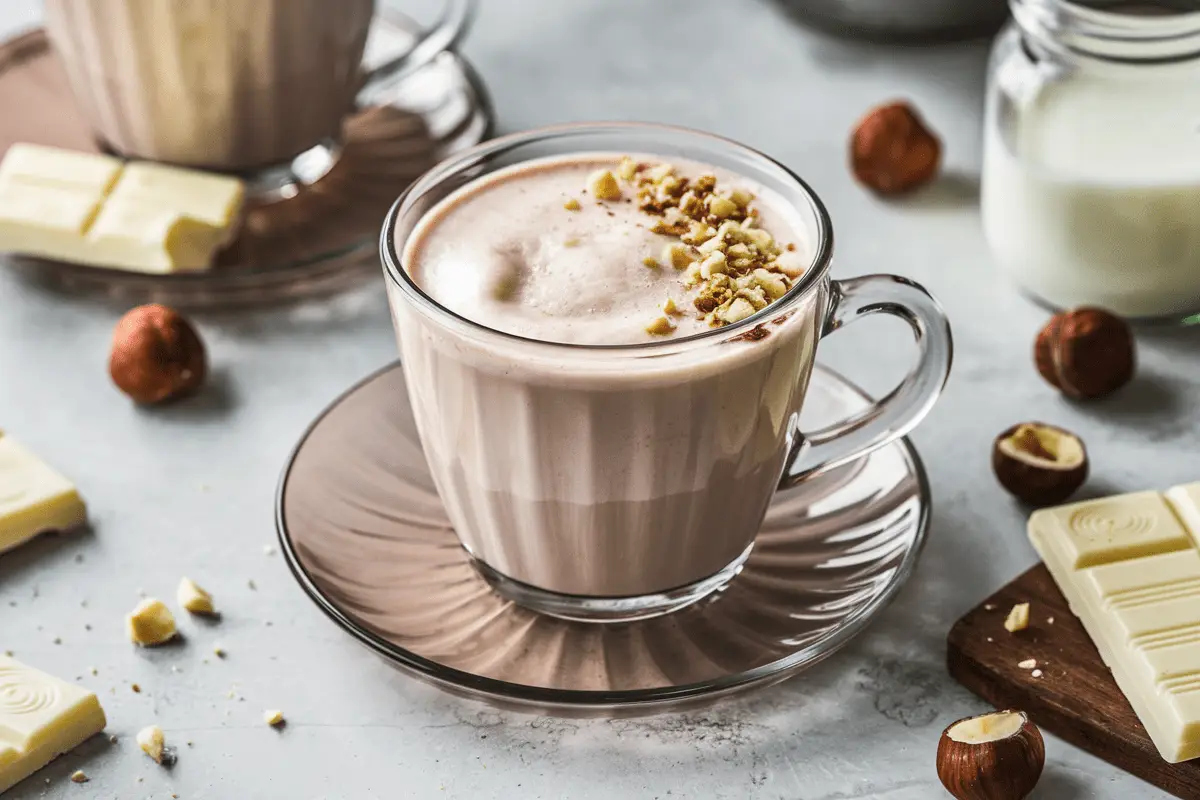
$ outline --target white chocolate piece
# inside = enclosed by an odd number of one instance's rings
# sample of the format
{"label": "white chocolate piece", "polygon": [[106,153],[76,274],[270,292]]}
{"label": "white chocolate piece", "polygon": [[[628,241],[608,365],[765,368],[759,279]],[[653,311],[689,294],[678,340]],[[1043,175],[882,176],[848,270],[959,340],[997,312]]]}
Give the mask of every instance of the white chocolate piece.
{"label": "white chocolate piece", "polygon": [[59,755],[68,752],[105,727],[106,718],[95,694],[24,665],[8,657],[0,656],[0,794],[46,765]]}
{"label": "white chocolate piece", "polygon": [[209,267],[218,249],[232,238],[244,198],[244,187],[238,179],[149,163],[124,164],[109,157],[28,145],[13,145],[0,164],[0,250],[102,267],[153,273],[203,270]]}
{"label": "white chocolate piece", "polygon": [[55,530],[64,531],[75,528],[86,522],[86,506],[75,488],[68,480],[10,437],[0,431],[0,553],[20,545],[41,533]]}
{"label": "white chocolate piece", "polygon": [[139,731],[136,737],[136,742],[146,755],[159,764],[163,764],[165,753],[165,734],[158,725],[151,725]]}
{"label": "white chocolate piece", "polygon": [[192,614],[211,615],[215,613],[212,595],[185,576],[181,581],[177,590],[177,600],[180,606]]}
{"label": "white chocolate piece", "polygon": [[264,722],[268,725],[274,727],[279,727],[286,721],[283,713],[281,710],[273,709],[264,712]]}
{"label": "white chocolate piece", "polygon": [[122,170],[123,162],[115,157],[85,153],[26,143],[16,143],[9,148],[0,164],[0,182],[10,179],[19,182],[40,183],[50,186],[90,188],[98,195],[105,195],[111,190]]}
{"label": "white chocolate piece", "polygon": [[155,646],[163,644],[174,638],[177,634],[174,616],[163,602],[152,598],[146,598],[127,617],[127,631],[132,642],[141,646]]}
{"label": "white chocolate piece", "polygon": [[1163,758],[1171,764],[1200,756],[1200,552],[1197,547],[1200,483],[1173,488],[1165,494],[1142,492],[1036,511],[1029,520],[1029,537],[1096,646]]}

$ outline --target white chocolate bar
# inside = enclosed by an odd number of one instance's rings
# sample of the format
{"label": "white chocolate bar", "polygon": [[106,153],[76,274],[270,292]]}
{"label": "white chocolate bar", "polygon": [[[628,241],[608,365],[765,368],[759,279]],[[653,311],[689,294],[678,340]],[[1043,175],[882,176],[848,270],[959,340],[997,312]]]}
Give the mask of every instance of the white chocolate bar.
{"label": "white chocolate bar", "polygon": [[73,485],[64,477],[10,437],[0,431],[0,553],[13,548],[44,532],[69,530],[83,524],[87,518],[86,506]]}
{"label": "white chocolate bar", "polygon": [[26,666],[11,658],[0,656],[0,794],[47,765],[58,756],[75,748],[106,726],[106,717],[94,693]]}
{"label": "white chocolate bar", "polygon": [[1116,496],[1037,511],[1030,517],[1028,531],[1030,540],[1084,626],[1163,758],[1171,764],[1200,756],[1200,552],[1197,548],[1197,535],[1200,531],[1200,482],[1170,489],[1165,495],[1152,491]]}
{"label": "white chocolate bar", "polygon": [[150,163],[125,164],[114,158],[27,144],[12,145],[0,165],[0,250],[91,265],[152,273],[204,270],[210,266],[217,251],[232,238],[244,198],[243,184],[234,178]]}

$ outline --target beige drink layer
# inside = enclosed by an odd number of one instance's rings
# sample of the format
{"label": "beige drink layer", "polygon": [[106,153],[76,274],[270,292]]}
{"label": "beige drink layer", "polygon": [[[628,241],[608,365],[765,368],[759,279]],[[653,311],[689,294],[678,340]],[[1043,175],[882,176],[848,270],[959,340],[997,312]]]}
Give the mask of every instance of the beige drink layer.
{"label": "beige drink layer", "polygon": [[[536,344],[454,326],[429,316],[391,284],[390,296],[415,421],[441,498],[461,540],[473,554],[512,579],[562,594],[614,597],[650,594],[693,584],[737,561],[754,539],[795,437],[795,417],[804,394],[827,301],[823,289],[813,290],[765,323],[763,338],[699,340],[675,353],[644,355]],[[702,279],[694,261],[680,269],[666,263],[662,250],[681,241],[678,235],[652,232],[658,217],[641,210],[630,180],[620,182],[621,197],[601,201],[584,189],[597,169],[619,170],[617,157],[582,156],[568,161],[539,162],[482,179],[449,197],[426,215],[399,249],[420,288],[451,310],[485,326],[535,339],[581,344],[669,343],[724,323],[694,305],[716,278]],[[759,221],[799,245],[792,256],[809,260],[799,215],[761,187],[753,187]],[[668,297],[678,305],[667,332],[647,332]],[[718,173],[718,190],[752,187],[737,177]],[[694,178],[715,169],[677,162],[680,174]]]}
{"label": "beige drink layer", "polygon": [[[674,268],[664,250],[682,245],[679,238],[654,232],[662,217],[641,209],[633,181],[617,181],[622,196],[601,200],[588,190],[589,180],[598,171],[620,172],[620,160],[598,156],[530,163],[497,173],[452,195],[422,221],[403,252],[406,269],[431,297],[454,312],[490,328],[543,341],[585,344],[628,344],[654,340],[645,327],[664,313],[663,306],[670,299],[678,311],[667,315],[677,337],[699,333],[711,327],[693,305],[701,286],[685,286],[686,275]],[[752,193],[757,229],[773,234],[785,252],[781,258],[802,268],[809,259],[786,247],[803,241],[802,228],[781,198],[744,179],[702,164],[673,161],[678,175],[692,179],[707,174],[717,177],[717,189]],[[660,159],[644,156],[632,159],[643,164],[658,164]],[[688,249],[698,264],[702,259],[701,247]]]}

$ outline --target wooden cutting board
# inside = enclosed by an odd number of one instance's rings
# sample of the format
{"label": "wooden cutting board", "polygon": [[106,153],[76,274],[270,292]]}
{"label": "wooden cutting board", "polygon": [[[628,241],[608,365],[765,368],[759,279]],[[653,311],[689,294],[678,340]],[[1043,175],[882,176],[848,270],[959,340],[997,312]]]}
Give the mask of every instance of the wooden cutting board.
{"label": "wooden cutting board", "polygon": [[[1087,635],[1044,565],[1039,564],[1007,584],[955,623],[948,636],[948,671],[957,681],[998,708],[1012,708],[1027,711],[1039,727],[1183,799],[1200,800],[1200,759],[1173,765],[1163,761]],[[1002,625],[1013,604],[1030,602],[1030,626],[1025,630],[1012,635]],[[1017,665],[1026,659],[1036,659],[1041,678]]]}

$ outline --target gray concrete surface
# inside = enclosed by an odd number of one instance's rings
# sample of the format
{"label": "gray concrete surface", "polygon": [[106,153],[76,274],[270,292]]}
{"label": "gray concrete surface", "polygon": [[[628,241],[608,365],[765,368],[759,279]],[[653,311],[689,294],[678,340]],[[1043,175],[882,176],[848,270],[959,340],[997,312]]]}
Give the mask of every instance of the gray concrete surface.
{"label": "gray concrete surface", "polygon": [[[1078,430],[1094,455],[1091,493],[1164,486],[1197,478],[1195,407],[1200,391],[1193,336],[1144,330],[1139,383],[1111,401],[1073,407],[1040,382],[1031,365],[1030,341],[1045,315],[996,273],[981,238],[976,200],[985,43],[922,49],[868,47],[834,40],[799,29],[770,0],[487,0],[465,50],[492,85],[504,130],[589,118],[661,120],[709,129],[766,150],[803,174],[825,196],[839,237],[835,275],[891,270],[923,282],[942,299],[954,322],[959,357],[945,398],[913,438],[927,462],[935,494],[934,530],[918,571],[896,602],[851,646],[817,668],[777,688],[706,710],[642,720],[563,721],[503,712],[443,695],[397,673],[354,644],[305,599],[280,558],[262,551],[273,539],[272,492],[285,455],[306,424],[333,396],[395,355],[381,287],[326,306],[199,319],[217,372],[211,389],[191,402],[154,412],[136,410],[108,383],[105,362],[111,327],[121,310],[32,290],[0,270],[0,424],[74,477],[90,501],[95,526],[88,534],[41,541],[0,559],[0,649],[100,692],[117,744],[94,741],[11,792],[12,798],[582,798],[736,798],[921,800],[943,796],[932,765],[938,734],[948,722],[986,707],[949,679],[943,666],[945,633],[956,617],[1035,560],[1022,534],[1022,513],[996,486],[987,463],[993,435],[1019,418],[1043,418]],[[914,98],[946,140],[946,174],[939,185],[905,203],[881,203],[852,184],[844,165],[845,136],[864,109],[894,95]],[[144,591],[166,597],[185,573],[212,590],[226,615],[217,626],[184,621],[185,645],[137,653],[123,636],[122,617]],[[1051,737],[1046,772],[1035,799],[1158,797],[1157,790]],[[824,344],[821,358],[877,391],[902,373],[910,351],[886,322],[860,324]],[[182,752],[171,772],[146,760],[131,738],[150,722],[158,722]],[[3,0],[0,33],[37,22],[36,0]],[[284,709],[291,724],[279,733],[261,724],[263,708]],[[67,780],[80,767],[93,779],[82,787]],[[211,656],[217,641],[229,651],[227,660]]]}

